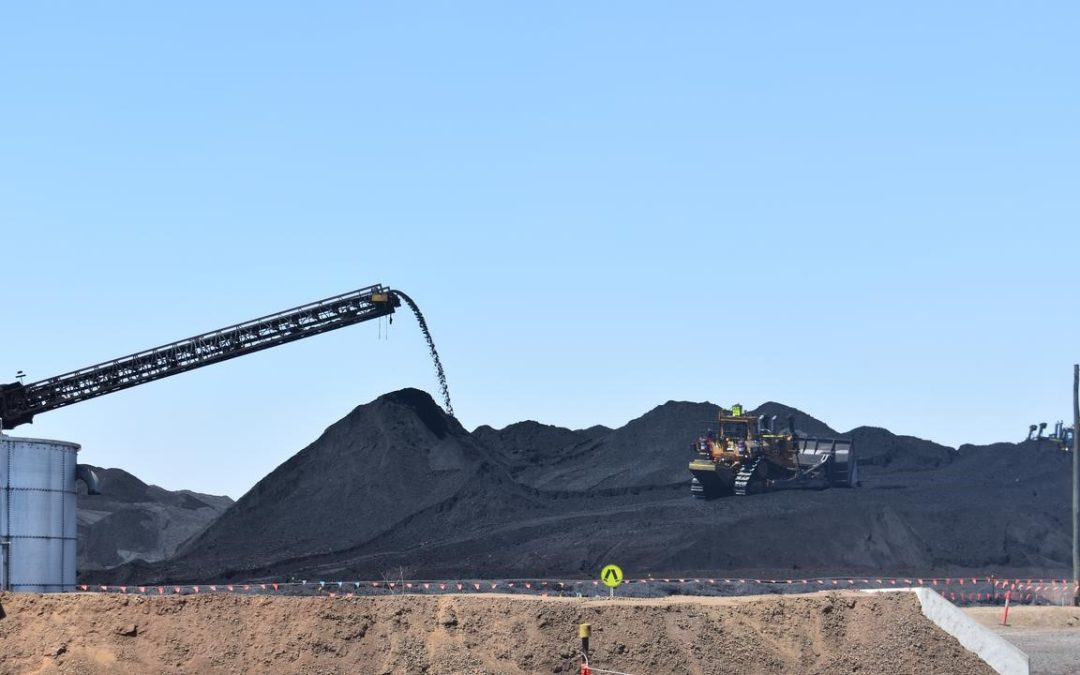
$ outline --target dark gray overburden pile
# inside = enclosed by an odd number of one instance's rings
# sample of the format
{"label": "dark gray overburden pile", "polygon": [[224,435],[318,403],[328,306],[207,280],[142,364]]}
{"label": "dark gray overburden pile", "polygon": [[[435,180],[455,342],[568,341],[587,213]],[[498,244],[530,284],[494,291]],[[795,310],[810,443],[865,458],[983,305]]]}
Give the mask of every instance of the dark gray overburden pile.
{"label": "dark gray overburden pile", "polygon": [[[864,426],[848,432],[864,460],[862,488],[795,491],[701,501],[689,497],[687,465],[692,440],[713,422],[719,408],[709,403],[667,402],[618,429],[569,430],[528,422],[467,432],[421,391],[403,389],[359,407],[260,482],[173,559],[153,566],[129,565],[96,578],[112,581],[181,581],[268,578],[377,579],[390,573],[414,578],[592,576],[603,563],[618,562],[634,576],[712,573],[794,576],[857,574],[944,574],[979,570],[983,573],[1044,574],[1065,569],[1068,563],[1068,455],[1030,443],[954,449]],[[823,421],[770,402],[759,409],[766,415],[795,415],[799,432],[817,435],[835,434]]]}
{"label": "dark gray overburden pile", "polygon": [[183,542],[202,531],[233,503],[229,497],[205,495],[188,491],[170,491],[154,485],[148,485],[129,473],[116,468],[104,469],[95,467],[101,486],[101,495],[79,494],[77,506],[77,524],[78,528],[77,567],[82,572],[113,567],[135,559],[153,562],[172,556]]}

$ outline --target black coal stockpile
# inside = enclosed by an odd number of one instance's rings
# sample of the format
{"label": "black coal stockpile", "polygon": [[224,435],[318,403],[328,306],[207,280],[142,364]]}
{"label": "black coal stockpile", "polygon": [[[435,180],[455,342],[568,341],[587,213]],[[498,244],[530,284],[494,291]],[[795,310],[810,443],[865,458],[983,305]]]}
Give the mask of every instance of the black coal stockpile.
{"label": "black coal stockpile", "polygon": [[94,471],[99,476],[102,495],[79,494],[77,503],[78,555],[77,566],[80,572],[109,568],[137,559],[153,562],[172,556],[185,541],[198,534],[221,515],[234,502],[228,497],[207,495],[186,491],[170,491],[154,485],[148,485],[129,473],[115,468],[104,469],[95,467]]}
{"label": "black coal stockpile", "polygon": [[337,579],[592,576],[604,563],[617,562],[633,576],[720,573],[778,577],[856,574],[947,574],[971,571],[1040,576],[1068,569],[1069,457],[1047,444],[1024,443],[954,449],[864,426],[841,435],[807,414],[772,402],[755,413],[795,418],[796,428],[804,434],[852,436],[861,455],[862,488],[791,491],[703,501],[690,498],[687,469],[691,442],[717,418],[717,405],[669,401],[618,429],[569,430],[528,421],[497,430],[483,425],[470,434],[423,392],[409,389],[389,394],[356,409],[264,479],[170,561],[155,565],[129,565],[88,577],[92,581],[191,581],[257,579]]}

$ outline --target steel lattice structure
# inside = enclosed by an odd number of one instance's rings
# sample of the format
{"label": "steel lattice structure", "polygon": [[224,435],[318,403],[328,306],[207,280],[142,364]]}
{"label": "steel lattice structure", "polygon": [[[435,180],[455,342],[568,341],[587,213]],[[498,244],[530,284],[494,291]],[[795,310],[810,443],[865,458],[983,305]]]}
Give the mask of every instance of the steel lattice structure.
{"label": "steel lattice structure", "polygon": [[33,420],[35,415],[99,396],[354,324],[392,314],[401,302],[396,292],[382,285],[375,285],[185,339],[30,384],[14,383],[0,386],[0,417],[3,429],[10,429]]}

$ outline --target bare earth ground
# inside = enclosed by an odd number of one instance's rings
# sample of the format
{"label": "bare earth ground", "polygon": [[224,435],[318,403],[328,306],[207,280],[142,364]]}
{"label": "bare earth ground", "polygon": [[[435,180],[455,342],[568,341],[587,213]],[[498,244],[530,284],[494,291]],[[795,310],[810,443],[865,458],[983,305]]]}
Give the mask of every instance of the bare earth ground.
{"label": "bare earth ground", "polygon": [[990,628],[1028,654],[1032,675],[1069,675],[1080,673],[1080,607],[1017,606],[1009,609],[1008,626],[1001,626],[1002,607],[986,607],[970,608],[963,610],[986,627]]}
{"label": "bare earth ground", "polygon": [[985,664],[922,616],[914,595],[838,592],[807,595],[740,598],[592,599],[503,596],[421,596],[330,598],[221,595],[150,597],[88,594],[0,594],[0,673],[378,673],[382,674],[569,673],[578,671],[578,623],[592,624],[591,657],[595,667],[632,673],[991,673]]}

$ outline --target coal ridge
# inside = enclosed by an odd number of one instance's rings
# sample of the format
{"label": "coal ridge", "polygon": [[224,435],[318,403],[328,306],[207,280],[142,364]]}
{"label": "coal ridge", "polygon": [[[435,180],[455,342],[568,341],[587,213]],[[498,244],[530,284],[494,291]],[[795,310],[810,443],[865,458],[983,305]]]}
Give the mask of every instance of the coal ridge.
{"label": "coal ridge", "polygon": [[[670,401],[617,429],[572,430],[531,422],[468,432],[423,392],[403,389],[358,407],[262,480],[228,512],[164,564],[123,566],[93,578],[145,582],[308,578],[377,579],[394,568],[416,578],[591,576],[606,562],[618,562],[634,574],[748,573],[781,577],[846,574],[942,574],[970,571],[1039,575],[1068,568],[1068,456],[1049,444],[1023,443],[953,448],[867,426],[847,432],[865,459],[862,488],[794,491],[703,501],[689,497],[687,468],[691,441],[711,424],[719,410],[714,404]],[[838,435],[822,421],[778,403],[766,403],[759,414],[796,417],[797,431],[809,435]]]}

